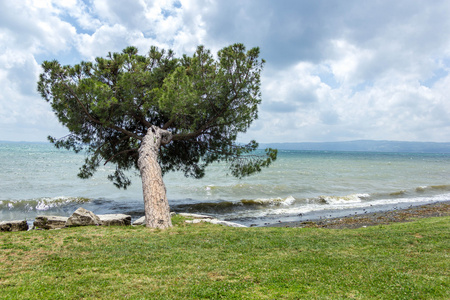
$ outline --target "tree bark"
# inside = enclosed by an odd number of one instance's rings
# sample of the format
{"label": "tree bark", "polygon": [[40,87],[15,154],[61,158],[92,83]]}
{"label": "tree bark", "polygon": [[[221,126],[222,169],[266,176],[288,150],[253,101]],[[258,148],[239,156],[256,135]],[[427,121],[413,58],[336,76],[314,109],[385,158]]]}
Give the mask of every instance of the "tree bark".
{"label": "tree bark", "polygon": [[166,191],[162,176],[161,168],[158,162],[158,157],[161,145],[169,143],[172,137],[171,133],[156,126],[151,126],[142,141],[139,152],[138,166],[141,174],[145,212],[146,222],[146,226],[148,227],[164,229],[172,226],[170,215],[170,209],[166,195]]}

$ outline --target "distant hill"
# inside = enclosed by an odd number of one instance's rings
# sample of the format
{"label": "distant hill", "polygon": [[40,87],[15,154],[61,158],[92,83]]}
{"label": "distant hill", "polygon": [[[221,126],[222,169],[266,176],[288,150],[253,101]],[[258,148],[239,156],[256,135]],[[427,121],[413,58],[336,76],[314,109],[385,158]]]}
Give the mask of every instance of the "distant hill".
{"label": "distant hill", "polygon": [[358,141],[336,142],[314,142],[292,143],[261,143],[259,148],[265,148],[269,147],[281,150],[307,150],[330,151],[355,151],[378,152],[399,152],[422,153],[450,153],[450,143],[420,142],[387,141],[362,140],[356,140]]}

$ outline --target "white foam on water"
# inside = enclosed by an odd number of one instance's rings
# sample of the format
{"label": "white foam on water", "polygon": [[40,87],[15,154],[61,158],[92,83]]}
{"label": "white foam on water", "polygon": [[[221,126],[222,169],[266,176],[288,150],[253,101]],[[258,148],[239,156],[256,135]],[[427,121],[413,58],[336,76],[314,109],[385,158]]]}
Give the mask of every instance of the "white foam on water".
{"label": "white foam on water", "polygon": [[324,201],[328,204],[332,205],[335,204],[341,204],[356,203],[360,203],[363,199],[368,198],[371,196],[368,194],[350,194],[352,195],[340,196],[320,196],[319,198]]}
{"label": "white foam on water", "polygon": [[49,210],[51,208],[57,207],[72,202],[76,202],[76,198],[64,197],[54,197],[50,198],[43,198],[39,199],[37,204],[35,207],[36,210],[41,211]]}
{"label": "white foam on water", "polygon": [[376,200],[368,202],[372,205],[393,205],[403,203],[411,203],[432,202],[439,202],[446,201],[450,200],[450,193],[446,193],[448,194],[442,194],[433,196],[423,197],[418,197],[393,199],[384,199]]}
{"label": "white foam on water", "polygon": [[30,211],[34,210],[39,211],[45,211],[55,207],[60,207],[72,203],[84,203],[90,200],[86,198],[74,197],[59,196],[57,197],[46,197],[34,199],[13,201],[0,201],[0,205],[5,205],[9,210],[18,209],[25,209],[26,211]]}
{"label": "white foam on water", "polygon": [[242,200],[239,202],[243,205],[248,204],[246,205],[253,204],[257,204],[267,206],[288,206],[292,205],[295,201],[296,200],[293,196],[289,196],[285,198],[278,197],[274,198],[260,198],[252,200]]}
{"label": "white foam on water", "polygon": [[[403,198],[395,199],[382,199],[370,201],[358,201],[354,199],[350,201],[341,200],[335,201],[330,204],[309,203],[302,205],[286,206],[273,206],[263,210],[247,210],[236,213],[223,215],[226,217],[235,219],[244,218],[264,218],[270,216],[279,216],[281,219],[283,216],[293,216],[297,215],[300,216],[305,214],[331,210],[342,211],[340,210],[358,209],[373,208],[387,206],[385,205],[393,206],[406,203],[414,205],[414,203],[432,203],[446,201],[450,200],[450,193],[444,194],[426,197]],[[369,194],[357,194],[359,198],[367,198]]]}
{"label": "white foam on water", "polygon": [[47,204],[43,201],[39,201],[35,208],[35,209],[39,211],[43,211],[47,210],[51,208],[51,206]]}
{"label": "white foam on water", "polygon": [[294,203],[296,199],[294,197],[290,196],[288,197],[284,200],[283,204],[288,206],[293,204]]}

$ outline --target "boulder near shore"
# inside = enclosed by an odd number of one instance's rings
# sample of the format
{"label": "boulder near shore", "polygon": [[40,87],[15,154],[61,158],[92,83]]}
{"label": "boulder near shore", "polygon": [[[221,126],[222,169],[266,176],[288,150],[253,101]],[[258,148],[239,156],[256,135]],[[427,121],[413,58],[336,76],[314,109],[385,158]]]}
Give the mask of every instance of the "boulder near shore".
{"label": "boulder near shore", "polygon": [[26,231],[30,228],[29,227],[26,220],[22,220],[24,221],[4,221],[0,222],[0,230],[1,232],[6,231]]}
{"label": "boulder near shore", "polygon": [[123,214],[115,214],[95,215],[93,212],[80,207],[69,217],[51,216],[38,216],[34,223],[34,227],[40,229],[55,229],[67,227],[82,226],[126,226],[131,225],[131,216]]}
{"label": "boulder near shore", "polygon": [[[41,215],[36,217],[31,229],[43,230],[58,229],[79,226],[114,226],[145,225],[145,217],[140,218],[131,224],[131,216],[124,214],[111,214],[97,215],[90,211],[80,207],[69,217],[55,216],[47,216]],[[187,223],[192,223],[207,222],[232,227],[246,227],[246,226],[239,224],[216,219],[210,216],[204,215],[184,213],[180,213],[180,215],[188,218],[192,218],[194,220],[186,220]],[[8,221],[0,222],[0,231],[25,231],[30,230],[26,220],[22,221]],[[171,215],[176,214],[172,212]]]}

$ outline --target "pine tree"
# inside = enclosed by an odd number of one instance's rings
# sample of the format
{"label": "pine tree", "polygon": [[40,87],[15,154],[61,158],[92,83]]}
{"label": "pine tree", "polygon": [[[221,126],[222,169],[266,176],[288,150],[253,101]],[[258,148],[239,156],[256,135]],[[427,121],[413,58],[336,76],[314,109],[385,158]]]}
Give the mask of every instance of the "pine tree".
{"label": "pine tree", "polygon": [[137,168],[141,174],[147,227],[166,228],[171,226],[168,202],[162,174],[171,171],[182,171],[187,176],[198,178],[204,176],[206,166],[215,161],[226,161],[229,165],[231,174],[237,177],[247,176],[269,166],[277,157],[276,149],[266,149],[266,156],[250,154],[259,147],[255,140],[246,145],[236,145],[237,135],[246,131],[257,117],[258,105],[261,101],[260,78],[264,60],[259,60],[259,48],[253,48],[247,51],[243,44],[234,44],[219,51],[216,59],[203,46],[199,46],[192,57],[185,55],[177,59],[173,52],[152,47],[147,55],[139,55],[136,47],[128,47],[121,53],[109,53],[106,58],[97,57],[94,62],[85,62],[72,66],[62,66],[56,61],[46,61],[42,63],[43,70],[38,83],[38,90],[51,107],[59,120],[71,133],[62,139],[48,138],[56,147],[69,149],[77,152],[84,150],[87,157],[77,176],[89,179],[101,164],[111,163],[116,166],[115,172],[107,177],[119,188],[126,188],[131,182],[123,171]]}

